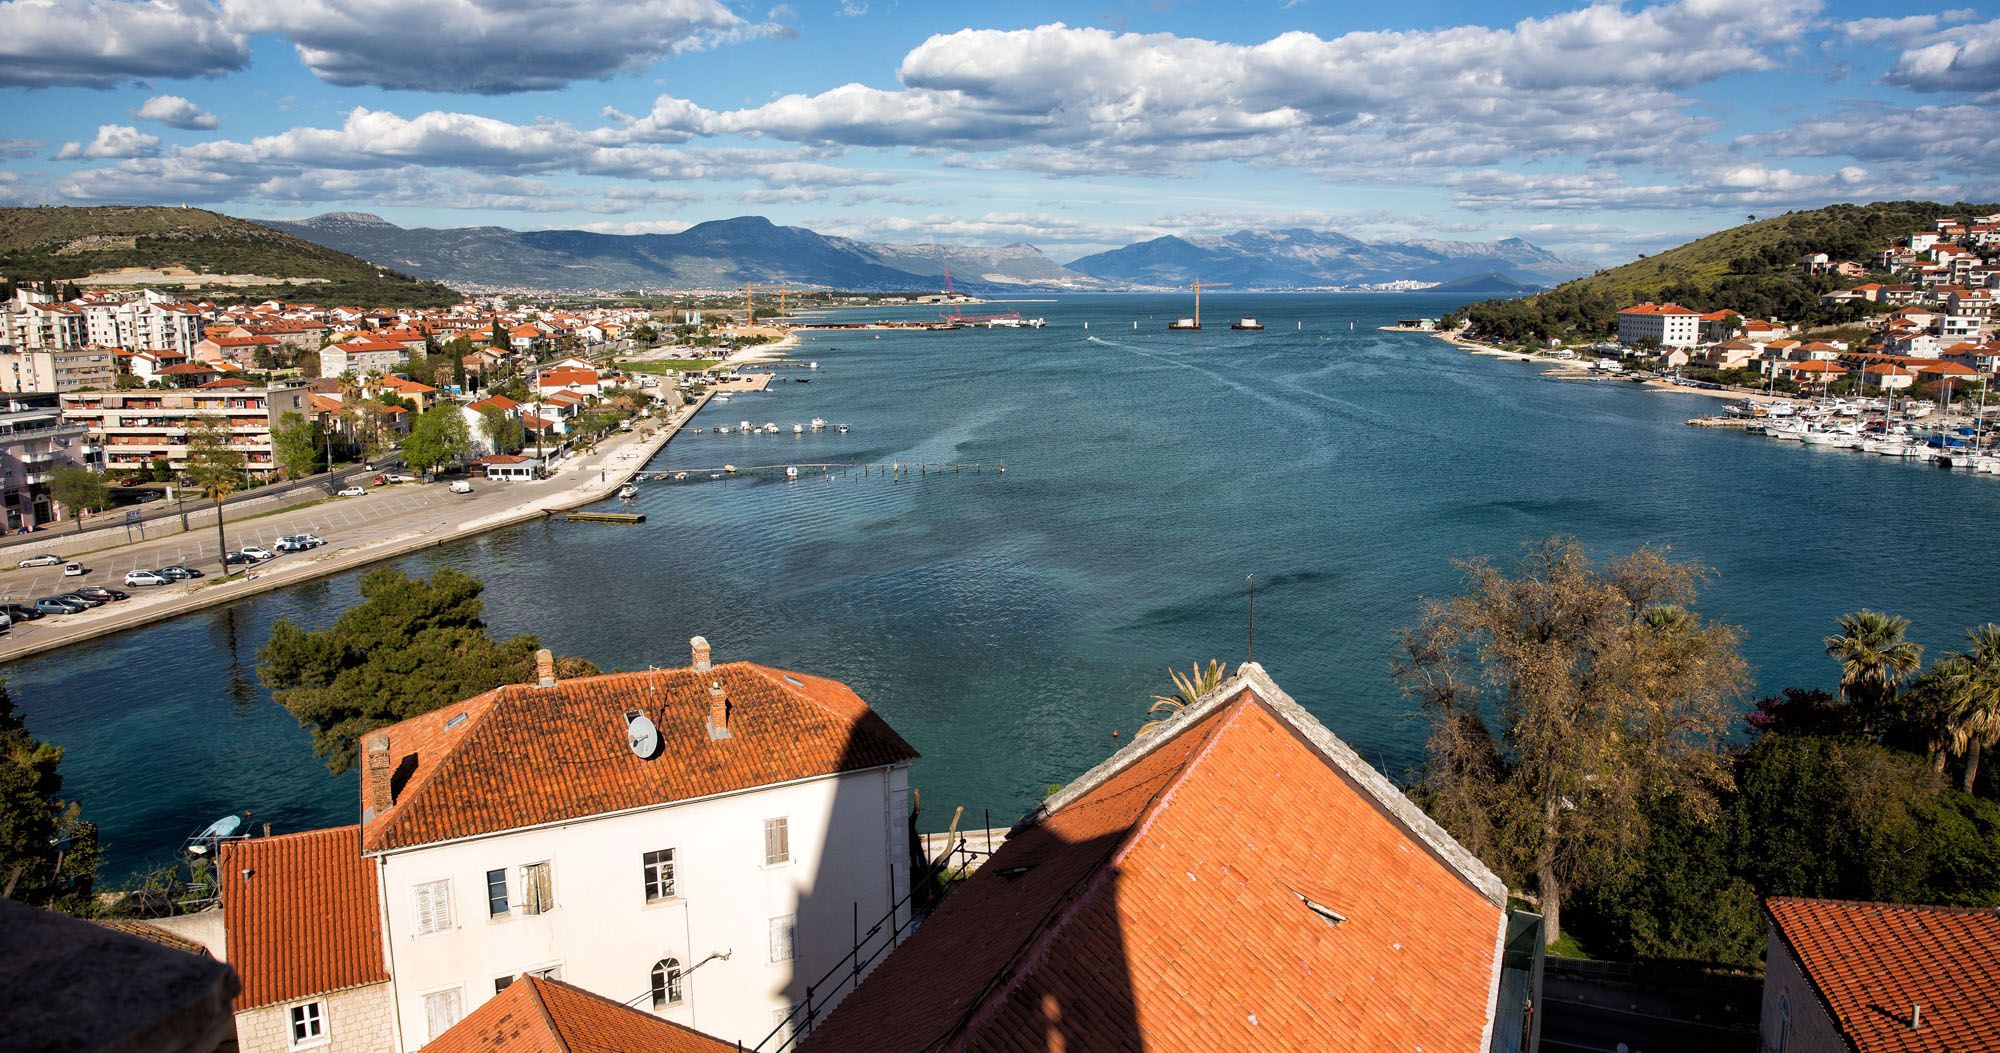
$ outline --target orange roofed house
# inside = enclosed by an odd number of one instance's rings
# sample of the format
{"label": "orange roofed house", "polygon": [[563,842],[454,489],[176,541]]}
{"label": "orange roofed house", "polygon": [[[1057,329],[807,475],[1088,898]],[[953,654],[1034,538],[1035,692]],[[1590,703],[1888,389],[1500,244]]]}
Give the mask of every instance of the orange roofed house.
{"label": "orange roofed house", "polygon": [[2000,910],[1773,897],[1765,904],[1770,921],[1760,1027],[1760,1049],[1774,1053],[1968,1053],[2000,1049]]}
{"label": "orange roofed house", "polygon": [[1520,963],[1508,948],[1540,941],[1533,918],[1510,919],[1503,882],[1274,684],[1259,666],[1246,663],[1232,680],[1063,789],[1017,825],[1001,848],[803,1042],[804,1053],[896,1053],[920,1050],[1070,1051],[1385,1050],[1474,1053],[1523,1049],[1524,1005],[1537,983],[1532,949]]}
{"label": "orange roofed house", "polygon": [[424,1048],[431,1053],[699,1053],[738,1053],[741,1048],[634,1008],[558,981],[528,976],[512,984]]}
{"label": "orange roofed house", "polygon": [[538,683],[506,686],[366,735],[360,741],[363,810],[358,849],[376,868],[400,1049],[423,1047],[526,976],[557,979],[729,1042],[759,1043],[804,997],[804,987],[853,950],[858,916],[866,952],[880,958],[894,934],[866,929],[908,894],[910,865],[908,767],[918,754],[854,693],[838,682],[743,662],[712,663],[707,643],[697,636],[687,667],[558,680],[544,651]]}

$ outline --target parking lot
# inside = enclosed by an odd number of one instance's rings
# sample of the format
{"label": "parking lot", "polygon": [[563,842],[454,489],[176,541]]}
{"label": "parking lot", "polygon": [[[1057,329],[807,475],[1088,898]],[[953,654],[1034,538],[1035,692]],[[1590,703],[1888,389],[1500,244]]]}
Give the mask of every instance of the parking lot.
{"label": "parking lot", "polygon": [[[438,509],[440,526],[468,502],[467,496],[450,494],[443,484],[406,484],[380,487],[363,496],[328,499],[310,507],[235,523],[225,519],[224,528],[231,552],[252,544],[273,552],[278,537],[302,533],[315,534],[334,546],[386,533],[421,528],[424,511]],[[46,551],[83,564],[89,572],[81,577],[64,577],[61,566],[20,569],[10,565],[0,572],[0,602],[31,603],[37,598],[62,593],[88,583],[122,589],[126,572],[183,563],[212,577],[219,573],[217,540],[213,529],[198,528],[187,533],[92,554],[80,554],[63,549],[61,535],[50,535],[45,546],[10,551],[7,555],[12,562]],[[184,584],[144,587],[146,592],[168,592],[189,588]],[[276,561],[310,558],[313,553],[279,553]]]}

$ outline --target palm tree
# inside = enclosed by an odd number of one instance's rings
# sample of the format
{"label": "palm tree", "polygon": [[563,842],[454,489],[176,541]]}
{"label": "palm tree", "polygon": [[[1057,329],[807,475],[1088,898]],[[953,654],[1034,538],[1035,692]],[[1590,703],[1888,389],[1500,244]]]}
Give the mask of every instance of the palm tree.
{"label": "palm tree", "polygon": [[1221,661],[1212,659],[1205,668],[1196,662],[1188,675],[1184,675],[1170,667],[1169,674],[1175,689],[1175,694],[1154,696],[1147,713],[1162,716],[1141,726],[1134,738],[1143,736],[1162,726],[1221,685],[1225,677],[1225,667]]}
{"label": "palm tree", "polygon": [[1956,744],[1964,710],[1964,686],[1968,663],[1964,655],[1948,654],[1915,680],[1899,701],[1899,708],[1911,728],[1923,736],[1933,772],[1943,775],[1950,754],[1960,751]]}
{"label": "palm tree", "polygon": [[1983,748],[2000,745],[2000,627],[1990,623],[1967,632],[1971,646],[1967,653],[1950,656],[1953,668],[1948,680],[1955,703],[1948,727],[1951,750],[1965,758],[1960,789],[1970,794],[1975,786]]}
{"label": "palm tree", "polygon": [[1870,610],[1862,610],[1844,615],[1837,621],[1842,633],[1824,638],[1827,654],[1842,661],[1841,690],[1844,698],[1860,711],[1864,731],[1872,734],[1875,719],[1894,697],[1897,686],[1921,668],[1922,646],[1905,638],[1909,619]]}

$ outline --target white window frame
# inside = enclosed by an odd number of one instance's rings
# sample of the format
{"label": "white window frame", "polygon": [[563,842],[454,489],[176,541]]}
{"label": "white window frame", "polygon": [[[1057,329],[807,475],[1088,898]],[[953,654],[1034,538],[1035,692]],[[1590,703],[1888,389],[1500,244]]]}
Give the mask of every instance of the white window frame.
{"label": "white window frame", "polygon": [[[788,817],[777,817],[764,820],[764,859],[763,864],[766,868],[790,865],[794,858],[790,850]],[[778,842],[777,851],[773,852],[773,837],[776,833]]]}
{"label": "white window frame", "polygon": [[[464,1019],[466,1011],[462,984],[426,992],[421,995],[428,1037],[425,1042],[434,1041],[458,1022]],[[450,995],[455,1000],[456,1016],[442,1028],[435,1028],[431,1010],[432,1004],[431,999]]]}
{"label": "white window frame", "polygon": [[413,930],[415,935],[420,936],[450,932],[454,929],[450,878],[444,878],[413,885]]}
{"label": "white window frame", "polygon": [[797,933],[796,914],[788,914],[769,918],[769,963],[776,964],[793,961],[797,958],[796,937]]}
{"label": "white window frame", "polygon": [[685,971],[676,957],[668,957],[655,962],[649,977],[653,1008],[658,1009],[679,1006],[685,1002]]}
{"label": "white window frame", "polygon": [[[288,1048],[294,1050],[308,1049],[327,1044],[330,1040],[328,1025],[328,1003],[322,999],[293,1004],[287,1008],[286,1020],[288,1039]],[[315,1033],[302,1037],[298,1034],[302,1023],[309,1024]],[[302,1018],[302,1011],[311,1011]]]}
{"label": "white window frame", "polygon": [[[670,847],[642,853],[642,889],[647,903],[667,902],[678,898],[678,851]],[[664,860],[649,860],[648,857],[656,856],[665,854]],[[656,887],[663,887],[657,895],[652,891]],[[664,882],[658,879],[664,874]]]}

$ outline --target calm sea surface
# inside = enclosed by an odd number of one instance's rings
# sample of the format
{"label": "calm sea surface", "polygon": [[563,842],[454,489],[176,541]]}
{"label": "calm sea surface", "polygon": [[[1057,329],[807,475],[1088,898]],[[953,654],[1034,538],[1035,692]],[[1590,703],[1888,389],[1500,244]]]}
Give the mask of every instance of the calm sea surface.
{"label": "calm sea surface", "polygon": [[[1020,306],[1049,328],[924,334],[810,334],[796,358],[822,364],[811,380],[706,408],[698,424],[778,421],[782,437],[681,435],[653,463],[662,468],[809,462],[1005,462],[1007,472],[902,478],[843,476],[646,485],[636,503],[649,520],[638,528],[536,523],[399,560],[413,574],[450,564],[485,580],[488,618],[497,634],[529,633],[608,669],[685,664],[689,636],[706,634],[720,659],[745,658],[841,678],[876,706],[924,755],[913,776],[936,828],[957,804],[1009,823],[1049,784],[1068,780],[1129,737],[1170,664],[1245,656],[1246,574],[1258,575],[1256,654],[1281,684],[1368,759],[1399,775],[1418,758],[1422,732],[1387,676],[1393,632],[1414,618],[1419,597],[1455,588],[1454,557],[1515,554],[1524,539],[1568,531],[1602,555],[1657,541],[1717,569],[1701,608],[1741,626],[1762,688],[1831,681],[1818,641],[1840,612],[1868,605],[1906,613],[1927,647],[1955,646],[1964,627],[2000,616],[2000,568],[1982,554],[1984,529],[2000,511],[2000,481],[1682,425],[1713,402],[1619,384],[1548,381],[1535,365],[1475,358],[1426,337],[1374,331],[1397,317],[1441,314],[1456,301],[1420,296],[1210,296],[1202,334],[1166,333],[1181,298],[1094,297]],[[352,573],[16,664],[3,671],[33,733],[66,746],[66,790],[102,828],[110,878],[169,857],[186,834],[242,808],[283,831],[356,821],[355,779],[330,776],[255,677],[255,653],[279,615],[323,625],[357,597]],[[794,438],[788,426],[818,416],[853,429]],[[1214,325],[1254,313],[1268,331],[1234,334]]]}

